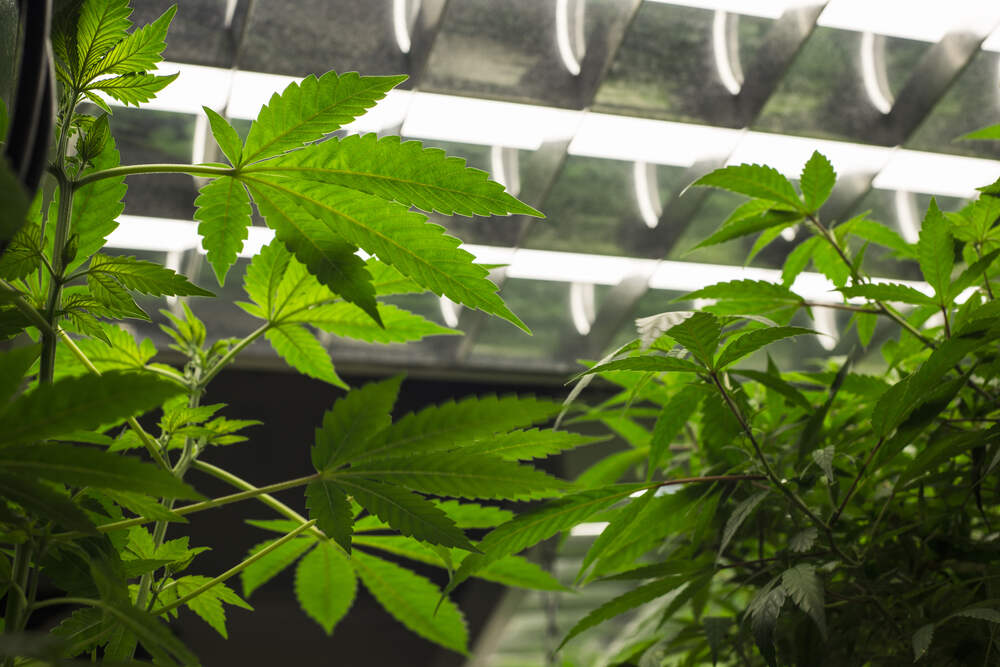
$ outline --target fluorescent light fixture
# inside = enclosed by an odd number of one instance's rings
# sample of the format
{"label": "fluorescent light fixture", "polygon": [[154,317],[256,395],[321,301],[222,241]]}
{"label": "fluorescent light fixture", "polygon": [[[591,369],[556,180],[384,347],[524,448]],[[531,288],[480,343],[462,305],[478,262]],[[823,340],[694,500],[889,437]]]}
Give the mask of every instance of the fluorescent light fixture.
{"label": "fluorescent light fixture", "polygon": [[1000,162],[991,160],[900,149],[896,149],[886,164],[873,181],[873,187],[884,189],[908,191],[964,198],[971,198],[977,195],[975,188],[995,182],[1000,176]]}
{"label": "fluorescent light fixture", "polygon": [[730,154],[743,131],[733,129],[595,113],[586,113],[583,118],[576,134],[568,149],[570,154],[582,156],[643,162],[688,167],[701,158]]}
{"label": "fluorescent light fixture", "polygon": [[998,28],[984,41],[981,47],[984,51],[1000,52],[1000,28]]}
{"label": "fluorescent light fixture", "polygon": [[582,112],[531,105],[425,93],[415,93],[401,131],[406,136],[491,146],[495,145],[536,151],[545,141],[572,137]]}
{"label": "fluorescent light fixture", "polygon": [[839,331],[836,324],[836,315],[834,310],[829,308],[816,308],[812,310],[814,326],[821,335],[817,336],[817,340],[821,347],[829,351],[835,348],[839,339]]}
{"label": "fluorescent light fixture", "polygon": [[919,230],[921,225],[918,219],[918,213],[916,207],[916,203],[913,194],[904,190],[896,190],[894,196],[894,202],[898,228],[904,240],[909,243],[916,243],[919,239]]}
{"label": "fluorescent light fixture", "polygon": [[205,162],[205,150],[207,145],[209,125],[206,114],[200,114],[195,117],[195,126],[193,134],[191,160],[193,164],[199,164]]}
{"label": "fluorescent light fixture", "polygon": [[871,32],[899,38],[930,42],[937,42],[949,32],[970,32],[983,35],[983,29],[993,30],[1000,19],[1000,3],[976,0],[890,0],[831,0],[816,22],[822,26],[860,32]]}
{"label": "fluorescent light fixture", "polygon": [[409,20],[407,9],[407,0],[393,0],[393,24],[395,40],[400,51],[405,54],[410,53],[411,45]]}
{"label": "fluorescent light fixture", "polygon": [[884,59],[877,58],[876,49],[876,41],[875,34],[871,32],[865,32],[862,36],[860,48],[861,71],[864,88],[871,104],[882,114],[887,114],[891,111],[893,104],[886,82],[886,76]]}
{"label": "fluorescent light fixture", "polygon": [[245,71],[239,70],[234,73],[233,89],[227,110],[230,116],[235,118],[250,119],[256,118],[262,106],[268,103],[272,95],[283,90],[291,83],[299,80],[298,78],[286,76]]}
{"label": "fluorescent light fixture", "polygon": [[581,65],[573,46],[570,33],[569,22],[569,0],[556,0],[556,22],[555,27],[557,47],[560,58],[567,71],[575,77],[581,73]]}
{"label": "fluorescent light fixture", "polygon": [[648,0],[646,1],[709,10],[722,11],[766,18],[777,19],[788,9],[804,4],[803,0]]}
{"label": "fluorescent light fixture", "polygon": [[239,0],[226,0],[226,5],[224,17],[224,27],[228,29],[232,25],[236,8]]}
{"label": "fluorescent light fixture", "polygon": [[521,189],[519,163],[517,149],[499,146],[492,146],[490,154],[491,166],[491,178],[502,185],[512,196],[517,196]]}
{"label": "fluorescent light fixture", "polygon": [[451,328],[457,327],[459,323],[459,317],[461,309],[461,305],[455,303],[445,296],[439,297],[439,310],[445,325]]}
{"label": "fluorescent light fixture", "polygon": [[572,321],[578,333],[582,336],[586,336],[590,331],[595,318],[595,303],[594,284],[574,282],[570,286],[569,300]]}
{"label": "fluorescent light fixture", "polygon": [[606,529],[610,522],[585,522],[572,527],[569,534],[574,537],[597,537]]}
{"label": "fluorescent light fixture", "polygon": [[728,164],[757,163],[769,165],[790,178],[799,178],[803,167],[814,151],[818,151],[829,159],[839,175],[854,173],[877,173],[887,161],[893,149],[889,148],[852,143],[758,132],[748,132],[729,157]]}
{"label": "fluorescent light fixture", "polygon": [[640,161],[636,161],[633,165],[633,177],[634,191],[638,208],[643,221],[648,228],[652,229],[657,226],[662,212],[662,207],[659,197],[657,178],[656,165]]}
{"label": "fluorescent light fixture", "polygon": [[736,49],[730,49],[729,36],[727,28],[728,16],[727,12],[718,9],[713,16],[712,39],[713,54],[717,72],[722,83],[731,95],[737,95],[742,88],[743,80],[738,61],[734,62],[732,56]]}
{"label": "fluorescent light fixture", "polygon": [[[114,248],[170,253],[197,250],[204,255],[196,223],[187,221],[164,218],[143,216],[122,215],[118,218],[119,226],[109,235],[107,245]],[[274,231],[264,227],[249,227],[248,237],[239,253],[240,257],[248,258],[255,255],[274,238]]]}
{"label": "fluorescent light fixture", "polygon": [[[142,108],[181,113],[202,113],[202,105],[217,110],[223,109],[228,99],[232,80],[232,72],[226,69],[168,62],[162,62],[153,73],[163,75],[176,73],[180,74],[173,82],[158,93],[154,99],[147,103],[143,104]],[[121,104],[113,101],[112,104]]]}

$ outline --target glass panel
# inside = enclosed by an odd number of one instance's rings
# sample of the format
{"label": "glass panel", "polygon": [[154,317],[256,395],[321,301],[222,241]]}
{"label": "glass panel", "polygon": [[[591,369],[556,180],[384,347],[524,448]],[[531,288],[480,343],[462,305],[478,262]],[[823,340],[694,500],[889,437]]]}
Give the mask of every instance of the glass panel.
{"label": "glass panel", "polygon": [[405,56],[399,51],[393,36],[392,3],[386,0],[381,2],[329,2],[325,0],[299,0],[295,2],[259,2],[255,4],[241,65],[243,69],[255,71],[301,76],[335,70],[339,72],[358,71],[366,75],[402,73],[408,70]]}
{"label": "glass panel", "polygon": [[[195,64],[228,67],[232,64],[232,39],[226,24],[226,0],[185,0],[180,6],[170,25],[165,56],[166,60]],[[134,8],[131,19],[137,27],[152,22],[171,6],[178,3],[171,0],[145,0],[133,3]]]}

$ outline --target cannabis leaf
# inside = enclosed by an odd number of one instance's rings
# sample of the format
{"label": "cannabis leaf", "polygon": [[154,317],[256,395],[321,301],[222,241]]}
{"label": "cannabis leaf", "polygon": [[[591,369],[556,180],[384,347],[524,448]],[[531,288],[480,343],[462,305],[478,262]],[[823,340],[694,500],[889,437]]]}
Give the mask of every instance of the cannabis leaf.
{"label": "cannabis leaf", "polygon": [[322,627],[328,636],[332,633],[334,627],[350,608],[355,598],[357,582],[351,563],[341,551],[331,542],[322,540],[300,561],[296,570],[295,583],[295,592],[302,609]]}
{"label": "cannabis leaf", "polygon": [[235,261],[248,235],[247,228],[250,224],[251,209],[249,197],[243,185],[235,178],[223,177],[212,180],[203,186],[195,203],[197,209],[193,218],[199,221],[198,231],[201,236],[207,259],[212,266],[220,285],[224,284],[225,277],[229,268]]}

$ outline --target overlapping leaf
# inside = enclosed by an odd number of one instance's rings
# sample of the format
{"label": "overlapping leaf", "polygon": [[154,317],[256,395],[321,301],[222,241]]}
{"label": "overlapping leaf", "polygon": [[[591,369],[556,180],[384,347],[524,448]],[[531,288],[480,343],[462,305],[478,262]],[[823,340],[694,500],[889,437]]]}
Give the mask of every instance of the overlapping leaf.
{"label": "overlapping leaf", "polygon": [[[393,202],[389,202],[368,194],[329,184],[310,181],[287,180],[269,175],[254,174],[243,177],[251,188],[259,208],[262,200],[268,201],[262,212],[281,237],[283,228],[287,229],[296,220],[282,216],[279,210],[266,207],[288,200],[305,209],[335,237],[361,248],[396,268],[405,275],[436,294],[446,296],[455,302],[499,316],[526,330],[525,326],[506,306],[496,293],[496,286],[486,278],[488,271],[474,262],[472,255],[458,248],[460,241],[445,234],[442,227],[427,222],[425,217]],[[293,252],[299,253],[295,246],[289,245]],[[310,234],[315,236],[318,230],[311,230]]]}
{"label": "overlapping leaf", "polygon": [[162,60],[161,54],[166,46],[165,40],[168,28],[178,8],[174,4],[152,23],[137,29],[126,37],[117,42],[95,67],[95,75],[108,74],[121,74],[151,70]]}
{"label": "overlapping leaf", "polygon": [[748,164],[727,166],[712,172],[695,181],[695,186],[710,186],[784,205],[794,211],[803,211],[803,205],[791,183],[775,169],[766,165]]}
{"label": "overlapping leaf", "polygon": [[207,253],[206,257],[212,266],[220,285],[223,284],[229,268],[236,260],[238,254],[248,236],[247,230],[251,220],[250,200],[244,187],[238,180],[230,177],[219,177],[202,186],[195,202],[197,209],[193,218],[199,221],[198,231],[202,238],[202,243]]}
{"label": "overlapping leaf", "polygon": [[323,480],[318,480],[310,483],[306,490],[306,504],[309,511],[309,516],[317,521],[317,527],[344,549],[347,553],[351,553],[352,526],[354,513],[343,489],[331,482]]}
{"label": "overlapping leaf", "polygon": [[354,601],[357,583],[351,563],[333,543],[326,541],[319,541],[316,545],[300,562],[296,570],[295,585],[296,596],[303,610],[321,626],[328,636],[332,634],[334,627],[350,608]]}
{"label": "overlapping leaf", "polygon": [[291,324],[268,329],[265,335],[275,351],[291,366],[303,374],[346,389],[346,385],[338,376],[328,353],[315,336],[302,326]]}
{"label": "overlapping leaf", "polygon": [[336,401],[331,409],[324,415],[322,427],[316,430],[316,441],[311,453],[312,461],[317,471],[329,470],[362,454],[371,438],[391,425],[391,412],[398,394],[402,378],[398,376],[385,381],[370,383],[351,391],[344,397]]}
{"label": "overlapping leaf", "polygon": [[389,90],[405,80],[407,76],[360,76],[353,71],[340,75],[331,71],[318,78],[311,75],[299,82],[292,82],[281,94],[275,93],[259,113],[249,132],[243,154],[243,163],[250,163],[294,149],[321,138],[361,115],[383,97]]}
{"label": "overlapping leaf", "polygon": [[467,167],[464,159],[447,156],[441,149],[425,148],[417,141],[401,142],[400,137],[390,136],[379,139],[374,133],[329,140],[307,150],[298,151],[247,171],[263,171],[347,187],[428,211],[461,215],[522,214],[541,216],[538,212],[506,193],[502,185],[489,180],[487,172]]}

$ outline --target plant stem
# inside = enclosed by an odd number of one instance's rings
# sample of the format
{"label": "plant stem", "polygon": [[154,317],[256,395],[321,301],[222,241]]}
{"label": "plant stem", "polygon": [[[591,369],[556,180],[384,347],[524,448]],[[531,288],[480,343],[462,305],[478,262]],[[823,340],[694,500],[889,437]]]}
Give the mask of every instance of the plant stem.
{"label": "plant stem", "polygon": [[27,317],[33,326],[37,327],[43,335],[47,333],[55,335],[54,330],[47,320],[43,317],[41,313],[23,298],[17,289],[4,280],[0,279],[0,286],[9,291],[17,295],[12,299],[15,306],[21,313]]}
{"label": "plant stem", "polygon": [[[64,271],[63,252],[69,233],[72,215],[73,187],[65,178],[60,177],[60,190],[58,214],[54,238],[52,264],[53,268],[53,275],[50,281],[49,293],[46,305],[45,316],[51,328],[55,329],[58,323],[57,312],[60,304],[63,284],[62,275]],[[41,382],[51,383],[54,375],[54,368],[57,339],[53,333],[43,329],[40,374],[39,378]]]}
{"label": "plant stem", "polygon": [[821,302],[803,301],[802,304],[807,307],[814,307],[829,308],[853,312],[875,314],[880,314],[884,311],[874,308],[869,308],[862,306],[858,306],[851,304],[831,303]]}
{"label": "plant stem", "polygon": [[842,501],[830,519],[828,525],[832,527],[838,520],[859,484],[861,478],[869,465],[885,441],[884,435],[871,450],[862,465],[858,471]]}
{"label": "plant stem", "polygon": [[[170,465],[163,457],[158,446],[155,441],[142,427],[133,416],[127,419],[128,425],[139,438],[155,462],[164,469],[170,470]],[[102,374],[64,330],[58,328],[58,334],[73,354],[89,371],[97,375]]]}
{"label": "plant stem", "polygon": [[181,173],[202,176],[214,177],[235,175],[238,171],[234,168],[205,165],[173,164],[144,164],[142,165],[126,165],[93,172],[77,180],[75,184],[77,188],[83,187],[93,182],[103,179],[134,175],[164,173]]}
{"label": "plant stem", "polygon": [[202,376],[199,382],[199,388],[204,388],[235,356],[268,330],[272,323],[269,322],[259,327],[242,339],[235,345],[213,366]]}
{"label": "plant stem", "polygon": [[[173,510],[177,515],[183,516],[272,493],[305,485],[320,478],[321,473],[315,473],[310,475],[249,490],[179,507]],[[118,521],[97,526],[98,531],[104,533],[153,522],[157,519],[143,516],[125,520]],[[54,538],[73,538],[83,536],[81,532],[73,531],[53,535]]]}
{"label": "plant stem", "polygon": [[151,611],[155,615],[162,614],[178,607],[215,586],[224,582],[242,571],[247,567],[293,539],[303,532],[315,526],[315,520],[310,520],[296,528],[287,534],[251,556],[187,594],[168,604]]}
{"label": "plant stem", "polygon": [[[231,473],[223,469],[203,461],[193,461],[192,467],[244,491],[259,491],[259,488]],[[256,498],[287,518],[302,524],[306,523],[307,519],[293,509],[267,493],[262,493]],[[327,537],[322,531],[314,527],[312,532],[320,537]]]}

